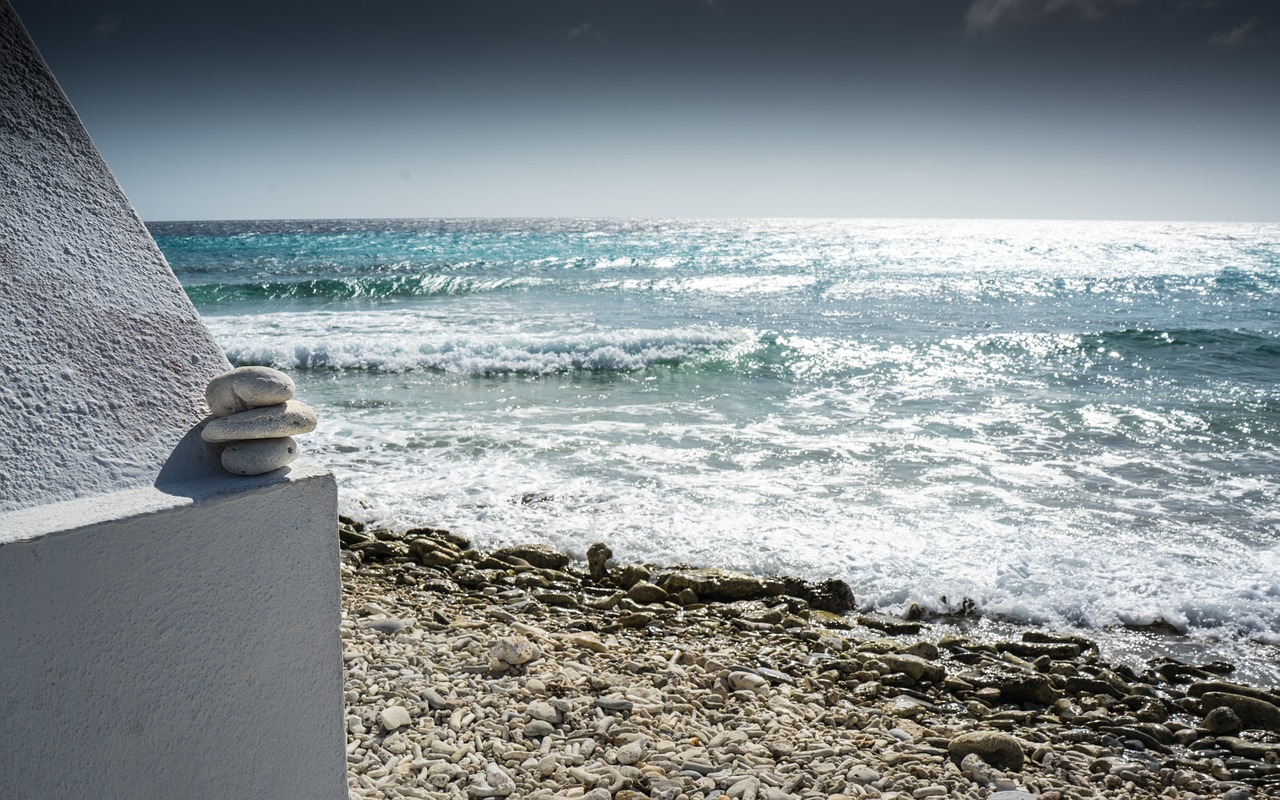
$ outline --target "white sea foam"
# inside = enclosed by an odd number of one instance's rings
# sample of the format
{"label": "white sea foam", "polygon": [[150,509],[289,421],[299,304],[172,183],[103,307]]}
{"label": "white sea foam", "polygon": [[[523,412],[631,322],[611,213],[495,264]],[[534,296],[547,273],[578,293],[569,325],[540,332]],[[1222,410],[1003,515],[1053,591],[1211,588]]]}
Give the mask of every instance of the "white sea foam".
{"label": "white sea foam", "polygon": [[211,317],[209,324],[233,364],[267,364],[280,369],[317,368],[395,372],[417,369],[429,369],[464,375],[520,374],[541,375],[574,371],[634,371],[661,364],[673,365],[714,352],[753,335],[747,330],[689,327],[670,330],[623,329],[562,333],[523,332],[505,324],[489,330],[462,331],[441,325],[428,316],[374,312],[355,318],[350,314],[287,314]]}

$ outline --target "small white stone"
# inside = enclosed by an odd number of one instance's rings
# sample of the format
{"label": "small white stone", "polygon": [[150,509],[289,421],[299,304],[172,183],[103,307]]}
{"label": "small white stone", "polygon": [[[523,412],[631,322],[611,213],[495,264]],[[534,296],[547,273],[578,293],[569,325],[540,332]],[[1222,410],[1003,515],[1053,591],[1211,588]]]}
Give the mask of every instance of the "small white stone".
{"label": "small white stone", "polygon": [[292,436],[312,431],[316,425],[316,414],[311,408],[298,401],[290,401],[280,404],[252,409],[221,418],[214,419],[207,423],[200,435],[205,442],[218,443],[249,439],[266,439]]}
{"label": "small white stone", "polygon": [[646,748],[644,740],[637,739],[618,748],[616,755],[617,763],[623,765],[631,765],[641,760],[644,756]]}
{"label": "small white stone", "polygon": [[562,714],[549,703],[545,701],[536,701],[528,705],[527,712],[533,719],[542,720],[554,724],[558,724],[561,720]]}
{"label": "small white stone", "polygon": [[252,366],[243,367],[221,374],[209,382],[206,389],[206,399],[213,417],[224,417],[253,408],[280,404],[292,398],[296,389],[292,379],[284,373],[268,367]]}
{"label": "small white stone", "polygon": [[769,684],[767,680],[753,673],[741,671],[733,671],[728,676],[728,684],[735,690],[747,690],[759,693],[768,690]]}
{"label": "small white stone", "polygon": [[379,721],[385,731],[392,731],[400,728],[409,726],[412,721],[410,714],[407,709],[402,706],[392,706],[382,710],[379,714]]}
{"label": "small white stone", "polygon": [[513,666],[524,664],[541,657],[541,649],[528,638],[521,636],[499,638],[490,649],[490,655],[494,660]]}
{"label": "small white stone", "polygon": [[221,453],[221,463],[227,471],[237,475],[248,476],[263,474],[286,466],[296,458],[298,448],[295,440],[290,437],[268,439],[252,439],[229,443]]}

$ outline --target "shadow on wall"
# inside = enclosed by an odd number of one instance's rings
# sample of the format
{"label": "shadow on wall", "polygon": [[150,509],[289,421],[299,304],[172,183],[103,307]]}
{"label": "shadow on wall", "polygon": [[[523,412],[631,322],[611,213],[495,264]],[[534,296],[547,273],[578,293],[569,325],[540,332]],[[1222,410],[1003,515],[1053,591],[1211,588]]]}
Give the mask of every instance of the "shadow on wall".
{"label": "shadow on wall", "polygon": [[239,488],[248,488],[255,485],[269,484],[287,477],[292,470],[287,466],[261,475],[249,476],[232,475],[223,468],[220,459],[220,446],[205,442],[201,436],[203,429],[215,417],[207,416],[184,434],[167,458],[154,482],[154,488],[169,495],[192,498],[208,496],[211,483],[230,483]]}

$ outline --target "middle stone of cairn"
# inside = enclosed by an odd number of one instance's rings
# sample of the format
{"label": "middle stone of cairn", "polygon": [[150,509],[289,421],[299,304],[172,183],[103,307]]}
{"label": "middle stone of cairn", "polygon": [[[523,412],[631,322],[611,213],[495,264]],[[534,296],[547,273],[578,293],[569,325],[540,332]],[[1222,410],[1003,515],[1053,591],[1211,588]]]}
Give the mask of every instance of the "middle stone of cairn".
{"label": "middle stone of cairn", "polygon": [[205,425],[200,437],[206,442],[223,446],[220,458],[224,469],[234,474],[247,476],[262,474],[285,466],[294,460],[298,448],[293,436],[313,431],[317,421],[315,412],[305,404],[292,399],[296,387],[288,375],[268,367],[243,367],[222,374],[210,381],[206,389],[206,397],[213,419]]}

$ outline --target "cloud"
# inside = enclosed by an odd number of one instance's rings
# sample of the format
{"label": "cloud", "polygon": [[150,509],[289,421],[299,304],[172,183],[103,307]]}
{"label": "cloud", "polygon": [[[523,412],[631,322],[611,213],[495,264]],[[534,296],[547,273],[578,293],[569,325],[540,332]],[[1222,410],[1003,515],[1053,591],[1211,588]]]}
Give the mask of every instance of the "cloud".
{"label": "cloud", "polygon": [[1228,31],[1215,33],[1209,38],[1208,44],[1223,47],[1239,47],[1251,43],[1252,35],[1259,27],[1260,21],[1259,17],[1254,17]]}
{"label": "cloud", "polygon": [[1134,0],[974,0],[965,15],[966,25],[970,31],[987,30],[1003,23],[1026,21],[1064,15],[1087,19],[1096,19],[1105,15],[1108,6],[1129,2]]}

